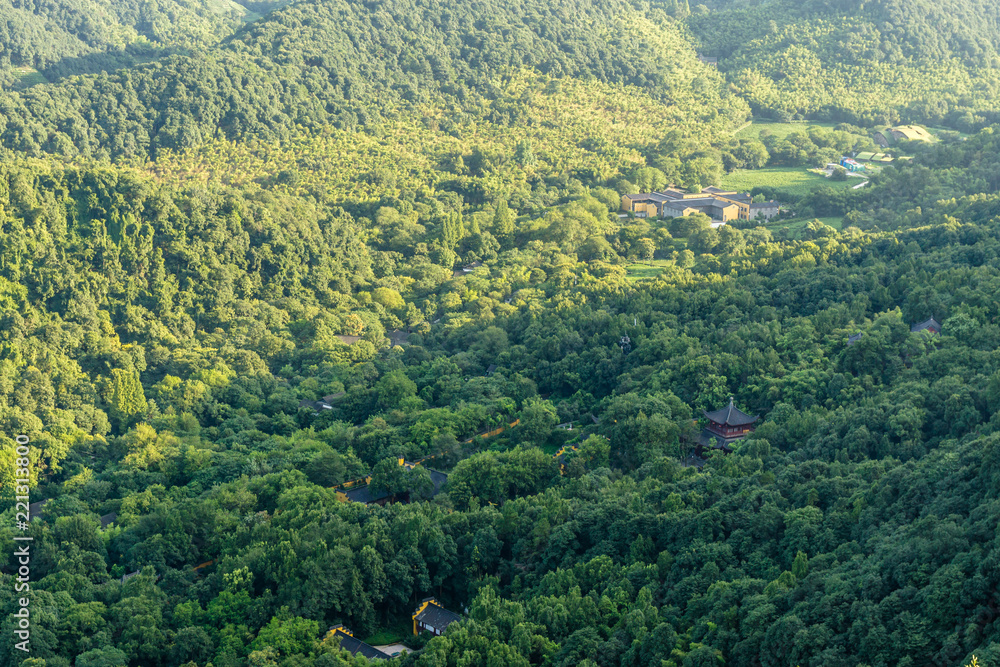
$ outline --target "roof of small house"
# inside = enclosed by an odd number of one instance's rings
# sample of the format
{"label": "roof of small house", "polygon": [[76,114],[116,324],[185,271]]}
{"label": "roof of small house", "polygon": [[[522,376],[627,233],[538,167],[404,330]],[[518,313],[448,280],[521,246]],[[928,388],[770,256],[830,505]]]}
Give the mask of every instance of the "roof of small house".
{"label": "roof of small house", "polygon": [[410,335],[410,332],[398,329],[387,332],[386,335],[392,344],[402,346],[407,343],[408,336]]}
{"label": "roof of small house", "polygon": [[368,485],[348,489],[343,492],[347,499],[353,502],[368,504],[382,500],[390,496],[388,492],[383,490],[373,494]]}
{"label": "roof of small house", "polygon": [[739,206],[734,202],[719,198],[714,196],[709,197],[694,199],[688,199],[684,201],[691,205],[701,207],[709,207],[721,209]]}
{"label": "roof of small house", "polygon": [[651,193],[642,193],[630,195],[626,195],[627,198],[634,202],[649,202],[664,203],[676,199],[668,194],[656,192]]}
{"label": "roof of small house", "polygon": [[427,468],[434,486],[434,495],[437,495],[441,490],[447,480],[448,476],[447,474],[433,469]]}
{"label": "roof of small house", "polygon": [[424,624],[432,626],[436,629],[443,630],[451,623],[462,620],[462,616],[441,606],[432,598],[426,598],[421,602],[430,602],[415,618],[415,620]]}
{"label": "roof of small house", "polygon": [[[341,492],[350,501],[364,504],[368,504],[380,501],[385,499],[392,495],[386,491],[382,490],[376,493],[371,491],[369,485],[364,485],[345,490]],[[424,467],[429,473],[433,488],[432,496],[436,495],[441,492],[444,485],[447,481],[448,475],[440,471]],[[409,469],[413,468],[415,464],[406,462]]]}
{"label": "roof of small house", "polygon": [[750,209],[773,209],[780,208],[780,202],[772,200],[771,201],[761,202],[750,202]]}
{"label": "roof of small house", "polygon": [[311,409],[318,412],[320,410],[331,410],[332,406],[323,401],[314,401],[304,400],[299,402],[299,408]]}
{"label": "roof of small house", "polygon": [[352,345],[356,343],[361,340],[361,336],[343,335],[336,335],[335,337],[344,343],[348,345]]}
{"label": "roof of small house", "polygon": [[911,332],[914,333],[926,330],[941,331],[941,324],[932,317],[931,318],[923,322],[911,326]]}
{"label": "roof of small house", "polygon": [[475,269],[483,266],[483,261],[476,261],[453,271],[453,277],[457,278],[458,277],[465,275],[471,272]]}
{"label": "roof of small house", "polygon": [[644,193],[626,194],[625,197],[633,201],[662,201],[669,198],[664,195],[664,194],[656,192],[652,192],[648,193]]}
{"label": "roof of small house", "polygon": [[43,518],[44,514],[44,506],[50,501],[44,500],[29,504],[29,516],[31,520]]}
{"label": "roof of small house", "polygon": [[752,197],[747,193],[740,193],[730,194],[724,193],[717,196],[726,198],[724,199],[735,201],[744,204],[752,204]]}
{"label": "roof of small house", "polygon": [[733,397],[730,397],[730,401],[727,407],[711,412],[704,411],[705,416],[714,423],[732,426],[742,426],[751,424],[757,421],[760,417],[748,415],[735,407]]}
{"label": "roof of small house", "polygon": [[849,346],[861,340],[863,333],[859,332],[859,333],[849,336],[847,342]]}
{"label": "roof of small house", "polygon": [[889,128],[891,132],[900,134],[907,140],[929,141],[933,139],[933,136],[923,127],[912,125],[908,125],[906,126],[898,126]]}
{"label": "roof of small house", "polygon": [[117,512],[111,512],[100,517],[100,523],[102,529],[106,529],[110,524],[114,523],[117,519]]}
{"label": "roof of small house", "polygon": [[343,629],[343,626],[339,625],[331,628],[331,637],[340,637],[340,646],[354,655],[360,654],[369,659],[388,659],[392,657],[377,648],[357,639]]}
{"label": "roof of small house", "polygon": [[700,469],[707,464],[707,460],[696,454],[692,451],[681,463],[682,467],[695,467]]}

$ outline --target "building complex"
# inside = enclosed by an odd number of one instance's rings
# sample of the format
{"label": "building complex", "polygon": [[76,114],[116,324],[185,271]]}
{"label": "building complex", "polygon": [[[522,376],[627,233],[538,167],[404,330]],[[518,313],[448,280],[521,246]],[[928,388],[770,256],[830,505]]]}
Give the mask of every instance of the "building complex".
{"label": "building complex", "polygon": [[678,217],[696,213],[704,213],[716,222],[726,223],[735,220],[753,220],[759,218],[769,219],[780,213],[780,205],[777,201],[754,202],[749,194],[709,187],[695,194],[676,187],[671,187],[662,191],[647,193],[623,195],[621,201],[623,211],[641,218],[648,217]]}

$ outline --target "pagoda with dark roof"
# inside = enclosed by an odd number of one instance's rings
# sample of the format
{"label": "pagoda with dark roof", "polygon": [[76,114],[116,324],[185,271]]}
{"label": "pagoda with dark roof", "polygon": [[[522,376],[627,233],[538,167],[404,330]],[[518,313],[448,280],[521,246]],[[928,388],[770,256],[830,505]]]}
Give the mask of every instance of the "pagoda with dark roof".
{"label": "pagoda with dark roof", "polygon": [[759,420],[759,416],[750,416],[734,406],[734,400],[731,396],[727,407],[712,412],[702,411],[709,422],[708,426],[703,430],[699,439],[699,444],[705,447],[711,446],[715,449],[720,449],[726,452],[732,451],[729,445],[736,440],[743,438],[754,429],[754,424]]}

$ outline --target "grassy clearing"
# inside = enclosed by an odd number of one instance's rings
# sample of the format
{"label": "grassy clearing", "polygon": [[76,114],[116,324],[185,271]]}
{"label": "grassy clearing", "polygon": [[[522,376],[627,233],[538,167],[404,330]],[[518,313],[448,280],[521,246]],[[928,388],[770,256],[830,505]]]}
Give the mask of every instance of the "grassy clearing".
{"label": "grassy clearing", "polygon": [[366,643],[375,646],[400,643],[405,639],[412,636],[412,618],[401,619],[401,620],[393,626],[381,629],[372,635],[362,639]]}
{"label": "grassy clearing", "polygon": [[635,281],[635,280],[650,279],[659,276],[662,272],[662,268],[638,264],[633,264],[626,267],[627,273],[627,279]]}
{"label": "grassy clearing", "polygon": [[13,70],[18,78],[16,83],[16,87],[21,89],[30,87],[39,84],[48,83],[47,79],[35,69],[30,67],[18,67]]}
{"label": "grassy clearing", "polygon": [[671,260],[651,260],[644,262],[637,262],[626,266],[626,278],[631,281],[635,281],[655,278],[660,275],[665,267],[674,262]]}
{"label": "grassy clearing", "polygon": [[838,230],[841,230],[843,227],[843,217],[822,217],[820,218],[816,218],[825,224]]}
{"label": "grassy clearing", "polygon": [[843,226],[843,220],[839,217],[826,217],[816,218],[811,217],[807,218],[799,218],[777,221],[764,225],[773,232],[777,232],[782,230],[786,230],[794,237],[798,237],[807,227],[812,220],[817,220],[837,230],[841,230]]}
{"label": "grassy clearing", "polygon": [[950,128],[934,127],[925,125],[921,127],[923,127],[933,136],[939,139],[942,132],[955,133],[960,137],[965,138],[971,136],[967,133],[961,132],[954,130]]}
{"label": "grassy clearing", "polygon": [[762,130],[767,130],[777,137],[784,137],[793,132],[800,131],[806,131],[811,127],[834,128],[834,123],[810,121],[782,123],[781,122],[753,121],[751,124],[743,128],[734,135],[738,137],[751,138],[758,138]]}
{"label": "grassy clearing", "polygon": [[833,181],[816,173],[813,173],[802,167],[769,167],[764,169],[754,170],[737,170],[724,176],[722,180],[722,187],[742,192],[749,192],[758,187],[769,187],[790,195],[803,196],[820,187],[827,186],[839,189],[855,185],[856,181]]}

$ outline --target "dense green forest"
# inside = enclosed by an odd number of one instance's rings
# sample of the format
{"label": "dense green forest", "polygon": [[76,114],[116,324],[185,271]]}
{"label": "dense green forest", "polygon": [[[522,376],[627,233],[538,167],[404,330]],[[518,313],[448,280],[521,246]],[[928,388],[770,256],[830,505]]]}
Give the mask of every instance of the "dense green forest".
{"label": "dense green forest", "polygon": [[[0,7],[0,83],[20,87],[41,81],[56,81],[69,75],[95,73],[153,60],[175,52],[216,43],[256,15],[247,8],[267,12],[266,3],[240,3],[230,0],[15,0]],[[36,71],[35,78],[24,75]]]}
{"label": "dense green forest", "polygon": [[860,123],[931,122],[969,131],[998,120],[995,103],[1000,85],[995,72],[1000,59],[996,46],[1000,38],[1000,13],[996,4],[987,0],[959,0],[944,2],[925,0],[863,0],[859,2],[768,0],[750,3],[724,0],[713,3],[717,11],[693,13],[687,21],[704,51],[719,57],[719,67],[747,98],[756,113],[781,118],[799,115]]}
{"label": "dense green forest", "polygon": [[[429,0],[256,2],[35,0],[0,10],[4,68],[36,68],[45,81],[9,81],[0,94],[0,531],[1,667],[317,667],[371,664],[323,637],[338,622],[375,644],[405,639],[411,652],[380,664],[398,667],[893,666],[1000,664],[1000,298],[1000,126],[993,126],[996,7],[972,0],[930,3],[628,2],[571,0],[454,4]],[[783,200],[784,219],[713,226],[707,215],[642,219],[619,215],[621,195],[678,186],[705,188],[733,169],[812,168],[874,147],[872,132],[897,118],[950,126],[931,144],[904,143],[863,189],[821,187]],[[30,436],[31,501],[48,501],[31,525],[31,653],[16,650],[15,435]],[[690,464],[704,414],[730,401],[762,419],[747,440]],[[440,637],[410,636],[411,612],[428,595],[465,617]],[[343,501],[339,484],[365,476],[398,501],[383,506]],[[826,124],[736,134],[753,115],[826,119]],[[932,316],[943,324],[939,335],[909,329]],[[434,496],[431,467],[449,476]],[[719,56],[719,69],[698,61],[698,53]],[[656,276],[637,280],[636,261]]]}
{"label": "dense green forest", "polygon": [[31,154],[43,152],[121,157],[156,156],[158,149],[186,149],[214,139],[283,139],[303,129],[377,127],[393,117],[398,103],[412,109],[438,110],[460,116],[489,106],[488,113],[504,123],[518,123],[516,99],[511,104],[496,92],[505,78],[525,66],[544,74],[639,87],[657,99],[691,108],[686,117],[709,123],[720,115],[731,123],[747,119],[746,105],[727,91],[719,75],[696,64],[694,49],[680,37],[680,28],[662,16],[660,21],[644,16],[620,0],[603,0],[594,4],[535,2],[454,6],[420,0],[377,7],[352,0],[325,0],[292,4],[253,22],[218,47],[195,54],[179,54],[109,75],[74,79],[55,86],[38,86],[0,98],[6,122],[0,129],[0,139],[6,147]]}
{"label": "dense green forest", "polygon": [[[38,492],[52,499],[34,526],[38,657],[50,664],[343,664],[344,658],[316,641],[327,624],[343,620],[363,634],[406,614],[424,593],[470,607],[470,620],[404,664],[452,664],[459,654],[515,664],[637,664],[789,663],[954,664],[972,651],[995,659],[996,417],[1000,401],[997,196],[979,194],[997,168],[997,135],[986,132],[961,145],[935,147],[864,194],[815,193],[808,206],[848,211],[842,233],[817,222],[802,239],[775,240],[766,229],[651,229],[645,220],[612,225],[607,205],[585,193],[533,220],[510,221],[503,208],[455,249],[499,238],[486,266],[458,279],[442,263],[449,225],[472,227],[446,213],[439,245],[427,255],[392,250],[374,231],[405,222],[405,212],[384,206],[377,223],[276,195],[195,188],[172,191],[117,172],[8,166],[3,173],[4,431],[32,434]],[[393,457],[439,453],[455,464],[446,493],[432,502],[371,507],[339,502],[328,487]],[[766,420],[732,457],[716,455],[702,471],[679,466],[695,415],[732,395]],[[620,264],[635,236],[658,241],[675,266],[651,283],[628,283]],[[598,414],[562,476],[547,451],[564,437],[554,424]],[[300,400],[344,390],[347,398],[321,417],[298,408]],[[908,324],[933,314],[945,322],[942,336],[911,335]],[[518,415],[520,425],[481,445],[463,440]],[[388,347],[385,330],[406,325],[414,331],[404,347]],[[625,357],[615,345],[620,331],[631,335],[636,349]],[[99,531],[97,515],[117,511],[115,526]],[[144,574],[122,585],[111,576],[141,568]],[[10,442],[4,480],[9,490],[14,455]],[[361,342],[343,346],[340,333],[361,334]],[[211,560],[218,564],[200,576],[191,566]],[[866,335],[849,349],[845,337],[857,330]],[[580,257],[590,247],[604,248],[602,257]]]}

